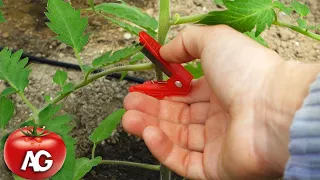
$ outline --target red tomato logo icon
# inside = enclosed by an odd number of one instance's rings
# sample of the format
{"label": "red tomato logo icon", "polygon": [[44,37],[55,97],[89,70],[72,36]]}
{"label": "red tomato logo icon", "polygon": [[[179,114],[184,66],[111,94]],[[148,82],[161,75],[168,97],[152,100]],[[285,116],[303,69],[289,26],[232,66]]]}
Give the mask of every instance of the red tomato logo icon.
{"label": "red tomato logo icon", "polygon": [[51,177],[58,172],[61,168],[64,162],[66,155],[66,147],[61,137],[55,133],[39,128],[30,127],[26,127],[17,130],[12,133],[8,138],[5,144],[4,151],[4,159],[9,169],[15,174],[23,178],[27,179],[38,180],[47,178]]}

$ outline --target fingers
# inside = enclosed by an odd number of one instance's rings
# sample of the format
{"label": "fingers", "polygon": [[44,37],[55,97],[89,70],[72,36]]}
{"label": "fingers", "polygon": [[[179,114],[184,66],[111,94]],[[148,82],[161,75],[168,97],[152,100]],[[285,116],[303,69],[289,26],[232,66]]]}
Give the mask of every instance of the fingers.
{"label": "fingers", "polygon": [[190,61],[196,59],[201,58],[202,51],[207,44],[210,43],[211,39],[208,39],[208,33],[210,33],[211,28],[203,27],[198,27],[194,26],[196,27],[185,28],[187,29],[181,31],[173,40],[166,45],[164,46],[160,49],[160,53],[163,58],[168,61],[179,63],[189,62]]}
{"label": "fingers", "polygon": [[125,130],[129,133],[138,136],[142,138],[142,134],[145,128],[149,126],[154,126],[160,128],[169,138],[172,142],[182,148],[188,149],[194,151],[202,152],[204,148],[205,142],[205,134],[204,125],[194,124],[187,125],[177,124],[159,119],[147,114],[138,111],[132,110],[127,111],[123,117],[122,123]]}
{"label": "fingers", "polygon": [[210,106],[209,102],[199,103],[195,103],[190,106],[184,103],[171,101],[167,100],[159,100],[155,98],[139,93],[129,93],[125,98],[124,102],[124,106],[126,110],[135,110],[140,111],[160,119],[182,124],[204,124],[207,117],[207,112]]}
{"label": "fingers", "polygon": [[192,179],[206,179],[203,169],[203,154],[198,152],[189,151],[178,146],[173,144],[163,131],[156,127],[150,126],[144,130],[143,135],[143,139],[153,155],[162,163],[170,169],[182,176]]}

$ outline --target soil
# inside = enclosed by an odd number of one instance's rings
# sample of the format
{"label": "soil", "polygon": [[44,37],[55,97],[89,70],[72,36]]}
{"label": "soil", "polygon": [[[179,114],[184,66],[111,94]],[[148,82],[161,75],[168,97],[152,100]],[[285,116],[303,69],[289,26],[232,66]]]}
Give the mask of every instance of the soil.
{"label": "soil", "polygon": [[[37,56],[67,62],[76,63],[72,49],[53,39],[54,35],[45,25],[46,19],[43,13],[45,9],[47,0],[4,0],[5,5],[4,12],[7,22],[0,24],[0,47],[7,46],[14,49],[23,49],[27,53]],[[63,112],[74,115],[76,126],[71,135],[77,139],[77,156],[90,156],[92,144],[88,141],[88,136],[101,120],[112,112],[121,107],[124,96],[128,93],[127,89],[133,83],[107,78],[102,78],[71,95],[64,102]],[[284,28],[273,27],[262,34],[270,47],[281,55],[285,60],[314,61],[320,60],[320,43],[314,40]],[[89,43],[81,54],[84,62],[89,64],[94,58],[111,49],[118,49],[132,43],[136,39],[117,27],[98,17],[90,17],[88,32],[92,33]],[[103,157],[103,159],[122,160],[145,163],[158,164],[149,151],[142,140],[127,134],[120,125],[112,137],[98,145],[96,154]],[[30,84],[26,90],[27,97],[34,104],[39,107],[44,104],[43,94],[54,96],[60,88],[52,83],[52,76],[58,68],[42,64],[32,64],[32,72],[30,78]],[[159,179],[159,172],[149,171],[137,168],[118,166],[100,165],[87,174],[84,179],[103,179],[130,180]],[[172,0],[172,12],[187,15],[207,12],[218,7],[212,4],[212,0]],[[30,115],[28,108],[24,105],[19,97],[13,95],[17,110],[14,118],[10,122],[7,132],[13,129]],[[128,3],[143,9],[149,14],[155,17],[158,15],[158,5],[156,0],[124,0]],[[311,24],[320,24],[320,0],[306,0],[311,9],[311,13],[307,18]],[[0,180],[8,180],[12,178],[1,157],[0,162]],[[69,81],[78,81],[82,78],[79,72],[67,68]],[[153,71],[136,73],[130,72],[130,74],[147,79],[154,78]],[[71,0],[73,6],[77,8],[87,7],[86,0]],[[169,39],[175,36],[185,25],[173,27],[169,35]],[[282,14],[279,19],[293,22],[286,15]],[[5,84],[0,81],[0,92],[5,88]],[[112,2],[107,0],[96,0],[95,3]],[[175,175],[173,179],[183,179]]]}

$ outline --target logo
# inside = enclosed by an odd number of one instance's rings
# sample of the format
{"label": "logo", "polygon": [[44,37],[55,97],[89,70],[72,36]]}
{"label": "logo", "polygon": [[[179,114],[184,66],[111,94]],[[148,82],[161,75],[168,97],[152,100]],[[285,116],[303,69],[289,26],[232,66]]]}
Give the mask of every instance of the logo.
{"label": "logo", "polygon": [[64,163],[66,156],[66,147],[62,138],[58,134],[46,130],[41,128],[28,127],[24,127],[15,131],[11,133],[6,141],[4,148],[4,159],[7,166],[14,174],[23,178],[28,179],[44,179],[49,178],[55,175],[62,167]]}
{"label": "logo", "polygon": [[44,167],[40,166],[39,162],[40,158],[40,156],[44,155],[47,158],[53,157],[47,151],[43,150],[42,150],[38,152],[37,152],[35,156],[34,157],[33,151],[27,151],[23,164],[21,168],[21,170],[23,170],[25,171],[27,167],[32,167],[34,172],[44,172],[48,170],[52,167],[53,161],[51,160],[45,160],[45,162],[46,166]]}

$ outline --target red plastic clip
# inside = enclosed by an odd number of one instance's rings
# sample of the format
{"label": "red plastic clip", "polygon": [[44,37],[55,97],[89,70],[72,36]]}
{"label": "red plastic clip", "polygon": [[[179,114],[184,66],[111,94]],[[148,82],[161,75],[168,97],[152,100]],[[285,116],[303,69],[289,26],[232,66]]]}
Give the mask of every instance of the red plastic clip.
{"label": "red plastic clip", "polygon": [[145,55],[147,57],[160,69],[170,78],[166,81],[148,81],[143,84],[139,85],[131,86],[129,89],[130,92],[140,92],[154,97],[160,99],[164,98],[165,96],[180,95],[187,95],[191,89],[191,82],[193,78],[192,74],[191,74],[180,64],[174,63],[170,63],[166,61],[161,57],[159,52],[161,45],[155,40],[145,32],[139,32],[139,38],[140,44],[144,47],[142,51]]}

